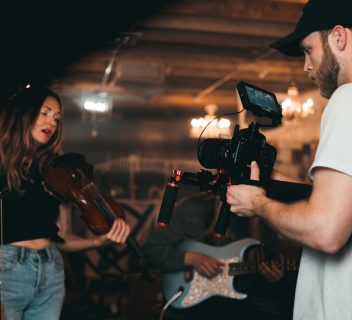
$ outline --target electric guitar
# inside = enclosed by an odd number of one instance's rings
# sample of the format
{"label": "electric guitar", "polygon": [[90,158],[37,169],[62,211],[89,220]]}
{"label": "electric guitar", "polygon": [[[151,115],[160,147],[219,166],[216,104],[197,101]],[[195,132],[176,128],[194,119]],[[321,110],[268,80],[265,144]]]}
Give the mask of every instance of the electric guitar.
{"label": "electric guitar", "polygon": [[[241,300],[246,298],[247,294],[236,291],[233,285],[234,279],[236,280],[236,276],[242,276],[257,273],[259,269],[260,262],[243,262],[246,250],[250,248],[262,244],[258,240],[250,238],[245,238],[221,247],[212,246],[193,240],[184,240],[178,247],[186,251],[190,251],[202,253],[216,258],[224,262],[223,272],[210,279],[202,276],[193,269],[191,278],[188,271],[183,271],[168,273],[164,273],[162,276],[163,295],[167,302],[179,291],[183,291],[178,299],[171,303],[173,307],[182,309],[194,306],[213,296],[221,296]],[[298,270],[299,265],[299,261],[292,259],[279,259],[275,261],[278,268],[284,271],[293,271]]]}

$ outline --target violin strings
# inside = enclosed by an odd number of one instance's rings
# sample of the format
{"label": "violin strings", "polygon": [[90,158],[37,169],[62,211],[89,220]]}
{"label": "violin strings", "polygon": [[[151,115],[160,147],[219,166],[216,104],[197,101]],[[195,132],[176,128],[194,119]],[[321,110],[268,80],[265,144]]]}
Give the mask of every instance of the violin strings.
{"label": "violin strings", "polygon": [[90,183],[87,187],[91,194],[95,196],[96,204],[98,205],[105,216],[109,221],[111,223],[113,223],[116,218],[112,210],[106,201],[102,196],[94,184],[95,183]]}
{"label": "violin strings", "polygon": [[104,200],[101,196],[98,191],[95,187],[93,183],[91,183],[87,186],[92,196],[93,194],[95,201],[96,204],[105,216],[107,219],[111,221],[112,217],[112,215],[107,205]]}
{"label": "violin strings", "polygon": [[[85,187],[86,188],[90,191],[91,195],[95,196],[95,203],[99,208],[101,212],[110,223],[112,224],[116,218],[113,213],[113,212],[109,206],[106,202],[104,198],[103,198],[93,182],[89,182]],[[82,175],[84,181],[84,174],[79,170],[77,171]]]}

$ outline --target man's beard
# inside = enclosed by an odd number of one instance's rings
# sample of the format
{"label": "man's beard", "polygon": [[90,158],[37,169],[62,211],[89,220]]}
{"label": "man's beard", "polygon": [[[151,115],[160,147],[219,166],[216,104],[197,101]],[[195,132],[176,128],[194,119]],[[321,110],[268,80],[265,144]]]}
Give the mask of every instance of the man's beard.
{"label": "man's beard", "polygon": [[322,62],[317,72],[317,78],[320,90],[320,94],[325,98],[329,99],[338,86],[338,77],[340,70],[340,66],[328,43],[329,42],[325,42],[323,46],[323,50],[324,54],[323,55]]}

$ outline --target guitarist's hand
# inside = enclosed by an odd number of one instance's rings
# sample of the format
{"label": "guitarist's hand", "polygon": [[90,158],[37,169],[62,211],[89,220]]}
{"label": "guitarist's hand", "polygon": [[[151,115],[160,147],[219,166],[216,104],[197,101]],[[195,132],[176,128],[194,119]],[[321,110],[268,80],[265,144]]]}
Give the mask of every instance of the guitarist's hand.
{"label": "guitarist's hand", "polygon": [[210,278],[211,278],[217,275],[221,272],[222,272],[222,267],[224,263],[210,256],[201,253],[193,252],[187,252],[185,255],[185,265],[193,267],[199,274],[205,277]]}
{"label": "guitarist's hand", "polygon": [[262,262],[259,267],[259,271],[268,282],[277,282],[281,280],[284,276],[284,275],[283,271],[279,269],[275,262],[268,263],[264,262]]}
{"label": "guitarist's hand", "polygon": [[[258,269],[259,273],[263,276],[266,281],[271,282],[277,282],[281,280],[284,276],[284,272],[280,269],[275,261],[270,261],[265,260],[265,255],[264,246],[262,245],[260,246],[256,246],[251,249],[247,254],[247,259],[249,259],[249,261],[257,261],[259,265]],[[282,259],[284,258],[280,255]]]}

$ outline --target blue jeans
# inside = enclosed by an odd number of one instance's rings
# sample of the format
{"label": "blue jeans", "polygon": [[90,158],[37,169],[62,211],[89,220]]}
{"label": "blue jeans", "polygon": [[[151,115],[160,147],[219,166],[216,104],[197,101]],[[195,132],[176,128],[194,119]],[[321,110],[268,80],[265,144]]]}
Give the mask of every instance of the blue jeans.
{"label": "blue jeans", "polygon": [[8,245],[4,245],[0,247],[0,292],[1,302],[5,307],[6,320],[55,320],[59,319],[63,302],[65,290],[63,261],[60,253],[55,245],[39,250],[32,249]]}

